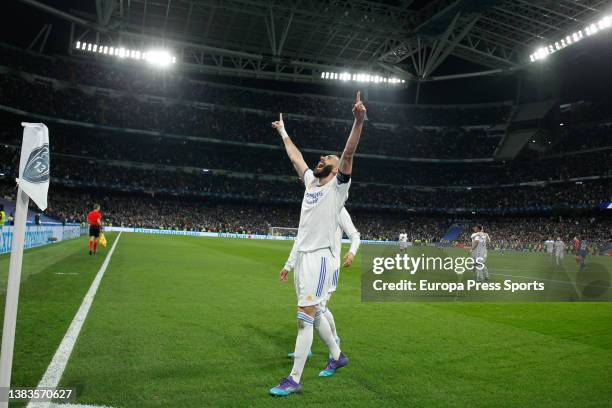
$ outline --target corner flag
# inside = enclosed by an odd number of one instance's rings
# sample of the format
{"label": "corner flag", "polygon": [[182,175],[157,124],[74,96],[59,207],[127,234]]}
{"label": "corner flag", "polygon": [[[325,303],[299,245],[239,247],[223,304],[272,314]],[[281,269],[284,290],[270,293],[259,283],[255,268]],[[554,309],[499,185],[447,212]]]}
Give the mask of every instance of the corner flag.
{"label": "corner flag", "polygon": [[[47,208],[47,198],[50,176],[49,141],[47,127],[41,123],[21,123],[24,128],[19,171],[17,197],[13,230],[13,236],[10,259],[2,337],[0,361],[0,390],[8,392],[11,377],[16,321],[21,275],[22,260],[29,200],[30,197],[42,211]],[[8,408],[8,399],[3,398],[0,402],[0,408]]]}
{"label": "corner flag", "polygon": [[41,123],[21,123],[24,128],[24,133],[21,152],[18,183],[20,188],[33,200],[40,209],[44,211],[47,207],[47,197],[50,175],[49,140],[47,127]]}

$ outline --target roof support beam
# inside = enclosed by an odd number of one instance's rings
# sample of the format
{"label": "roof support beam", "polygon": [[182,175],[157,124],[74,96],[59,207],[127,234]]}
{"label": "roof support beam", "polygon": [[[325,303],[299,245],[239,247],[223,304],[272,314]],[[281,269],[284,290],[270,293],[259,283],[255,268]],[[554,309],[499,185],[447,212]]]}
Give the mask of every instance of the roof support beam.
{"label": "roof support beam", "polygon": [[276,54],[278,56],[280,56],[282,52],[287,36],[293,20],[294,15],[294,11],[292,11],[283,31],[281,38]]}
{"label": "roof support beam", "polygon": [[478,20],[479,15],[475,15],[471,20],[452,40],[446,47],[442,53],[435,60],[431,58],[426,67],[422,77],[425,78],[429,77],[450,54],[454,49],[465,37],[470,31]]}
{"label": "roof support beam", "polygon": [[266,23],[266,27],[272,55],[277,56],[276,37],[276,32],[274,20],[274,15],[273,10],[271,7],[269,10],[269,21],[267,17],[265,21]]}
{"label": "roof support beam", "polygon": [[447,45],[450,37],[455,27],[460,16],[458,12],[446,29],[442,36],[437,40],[432,48],[432,51],[425,65],[423,73],[422,72],[423,77],[427,76],[432,70],[431,68],[433,63],[434,63]]}
{"label": "roof support beam", "polygon": [[162,32],[164,37],[165,37],[168,20],[169,15],[170,11],[171,5],[172,0],[168,0],[165,17],[164,20],[163,30]]}
{"label": "roof support beam", "polygon": [[95,0],[96,11],[98,24],[102,26],[108,26],[109,22],[116,5],[116,0]]}
{"label": "roof support beam", "polygon": [[193,3],[190,3],[190,4],[187,16],[184,30],[184,34],[187,34],[189,30],[189,26],[191,21],[191,18],[193,10]]}
{"label": "roof support beam", "polygon": [[572,22],[578,22],[582,21],[573,17],[571,17],[563,13],[556,11],[551,8],[545,7],[538,5],[538,2],[528,2],[524,0],[514,0],[520,3],[529,8],[536,8],[545,12],[548,13],[554,14]]}

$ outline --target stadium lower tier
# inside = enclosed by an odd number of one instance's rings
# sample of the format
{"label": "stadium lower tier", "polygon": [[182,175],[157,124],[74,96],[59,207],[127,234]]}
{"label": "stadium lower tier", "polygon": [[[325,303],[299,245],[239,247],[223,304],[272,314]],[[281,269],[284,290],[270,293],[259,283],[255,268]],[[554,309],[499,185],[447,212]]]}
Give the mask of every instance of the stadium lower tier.
{"label": "stadium lower tier", "polygon": [[[231,175],[199,169],[157,168],[151,165],[138,167],[121,163],[105,163],[79,159],[57,157],[52,162],[52,180],[54,184],[112,190],[163,193],[204,198],[267,203],[300,203],[303,195],[303,184],[296,179],[275,178],[253,175]],[[404,186],[360,183],[358,179],[354,179],[347,205],[353,208],[380,209],[399,209],[419,211],[435,211],[515,213],[544,211],[558,208],[577,209],[596,209],[609,202],[612,189],[612,178],[598,180],[509,187],[440,189],[428,188],[417,189]],[[16,177],[15,168],[4,170],[4,177],[9,180]]]}
{"label": "stadium lower tier", "polygon": [[[296,228],[299,222],[300,204],[275,205],[256,203],[239,203],[193,197],[120,192],[107,190],[71,188],[52,185],[49,194],[49,206],[45,213],[49,216],[62,221],[83,223],[94,202],[101,205],[106,225],[134,227],[257,234],[268,234],[271,227]],[[407,211],[384,211],[353,209],[349,207],[353,220],[363,239],[396,240],[400,232],[406,232],[411,241],[440,242],[451,226],[459,225],[463,233],[458,238],[459,243],[469,243],[469,227],[475,224],[482,224],[491,236],[493,247],[520,250],[539,250],[544,240],[550,237],[560,237],[568,243],[575,235],[588,240],[598,251],[610,244],[612,225],[612,220],[605,210],[582,212],[567,212],[550,215],[523,216],[435,214],[417,214]],[[14,200],[15,188],[4,182],[0,187],[1,196],[6,200]]]}
{"label": "stadium lower tier", "polygon": [[[138,166],[129,163],[103,162],[79,158],[55,157],[52,162],[52,177],[55,184],[126,191],[139,191],[201,197],[254,201],[266,203],[300,203],[303,193],[303,185],[296,178],[270,177],[254,175],[230,175],[197,169],[174,167],[163,168],[145,164]],[[612,179],[608,178],[598,180],[506,187],[439,189],[362,183],[354,177],[348,205],[354,208],[402,209],[421,211],[485,211],[501,213],[550,210],[557,208],[591,209],[600,207],[611,201]],[[5,178],[17,177],[15,166],[0,169]]]}

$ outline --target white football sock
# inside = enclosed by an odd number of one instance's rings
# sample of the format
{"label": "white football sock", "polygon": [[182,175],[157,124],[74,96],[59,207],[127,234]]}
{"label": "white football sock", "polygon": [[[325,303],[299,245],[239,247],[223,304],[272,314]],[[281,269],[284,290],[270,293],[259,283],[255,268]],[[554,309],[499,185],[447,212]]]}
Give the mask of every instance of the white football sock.
{"label": "white football sock", "polygon": [[294,353],[294,364],[290,375],[295,382],[299,383],[313,340],[313,329],[314,319],[306,313],[298,312],[297,316],[298,322],[298,333]]}
{"label": "white football sock", "polygon": [[339,338],[338,337],[334,318],[329,308],[326,308],[325,313],[324,311],[323,315],[326,319],[328,322],[334,338],[335,339]]}
{"label": "white football sock", "polygon": [[340,357],[340,349],[336,342],[329,324],[328,320],[322,316],[322,312],[318,309],[314,321],[314,326],[318,333],[320,337],[327,346],[333,359],[336,360]]}

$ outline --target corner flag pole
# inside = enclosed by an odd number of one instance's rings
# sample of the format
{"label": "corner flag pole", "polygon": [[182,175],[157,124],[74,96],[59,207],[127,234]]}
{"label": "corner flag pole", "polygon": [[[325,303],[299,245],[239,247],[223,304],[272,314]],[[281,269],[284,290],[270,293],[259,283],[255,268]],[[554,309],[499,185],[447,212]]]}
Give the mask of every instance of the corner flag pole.
{"label": "corner flag pole", "polygon": [[[26,218],[27,220],[29,198],[20,187],[18,189],[13,232],[7,290],[6,295],[5,312],[2,336],[2,340],[0,362],[0,387],[4,390],[8,390],[10,385],[16,321],[21,275],[24,242],[25,238]],[[8,400],[6,401],[0,401],[0,408],[8,408]],[[5,395],[8,397],[8,391]]]}
{"label": "corner flag pole", "polygon": [[0,408],[8,408],[8,398],[11,376],[16,323],[24,244],[26,232],[26,223],[30,198],[43,212],[47,207],[47,196],[50,178],[49,140],[47,127],[41,123],[25,123],[21,124],[24,128],[19,169],[18,187],[10,260],[2,338],[0,361],[0,393],[3,397],[0,401]]}

